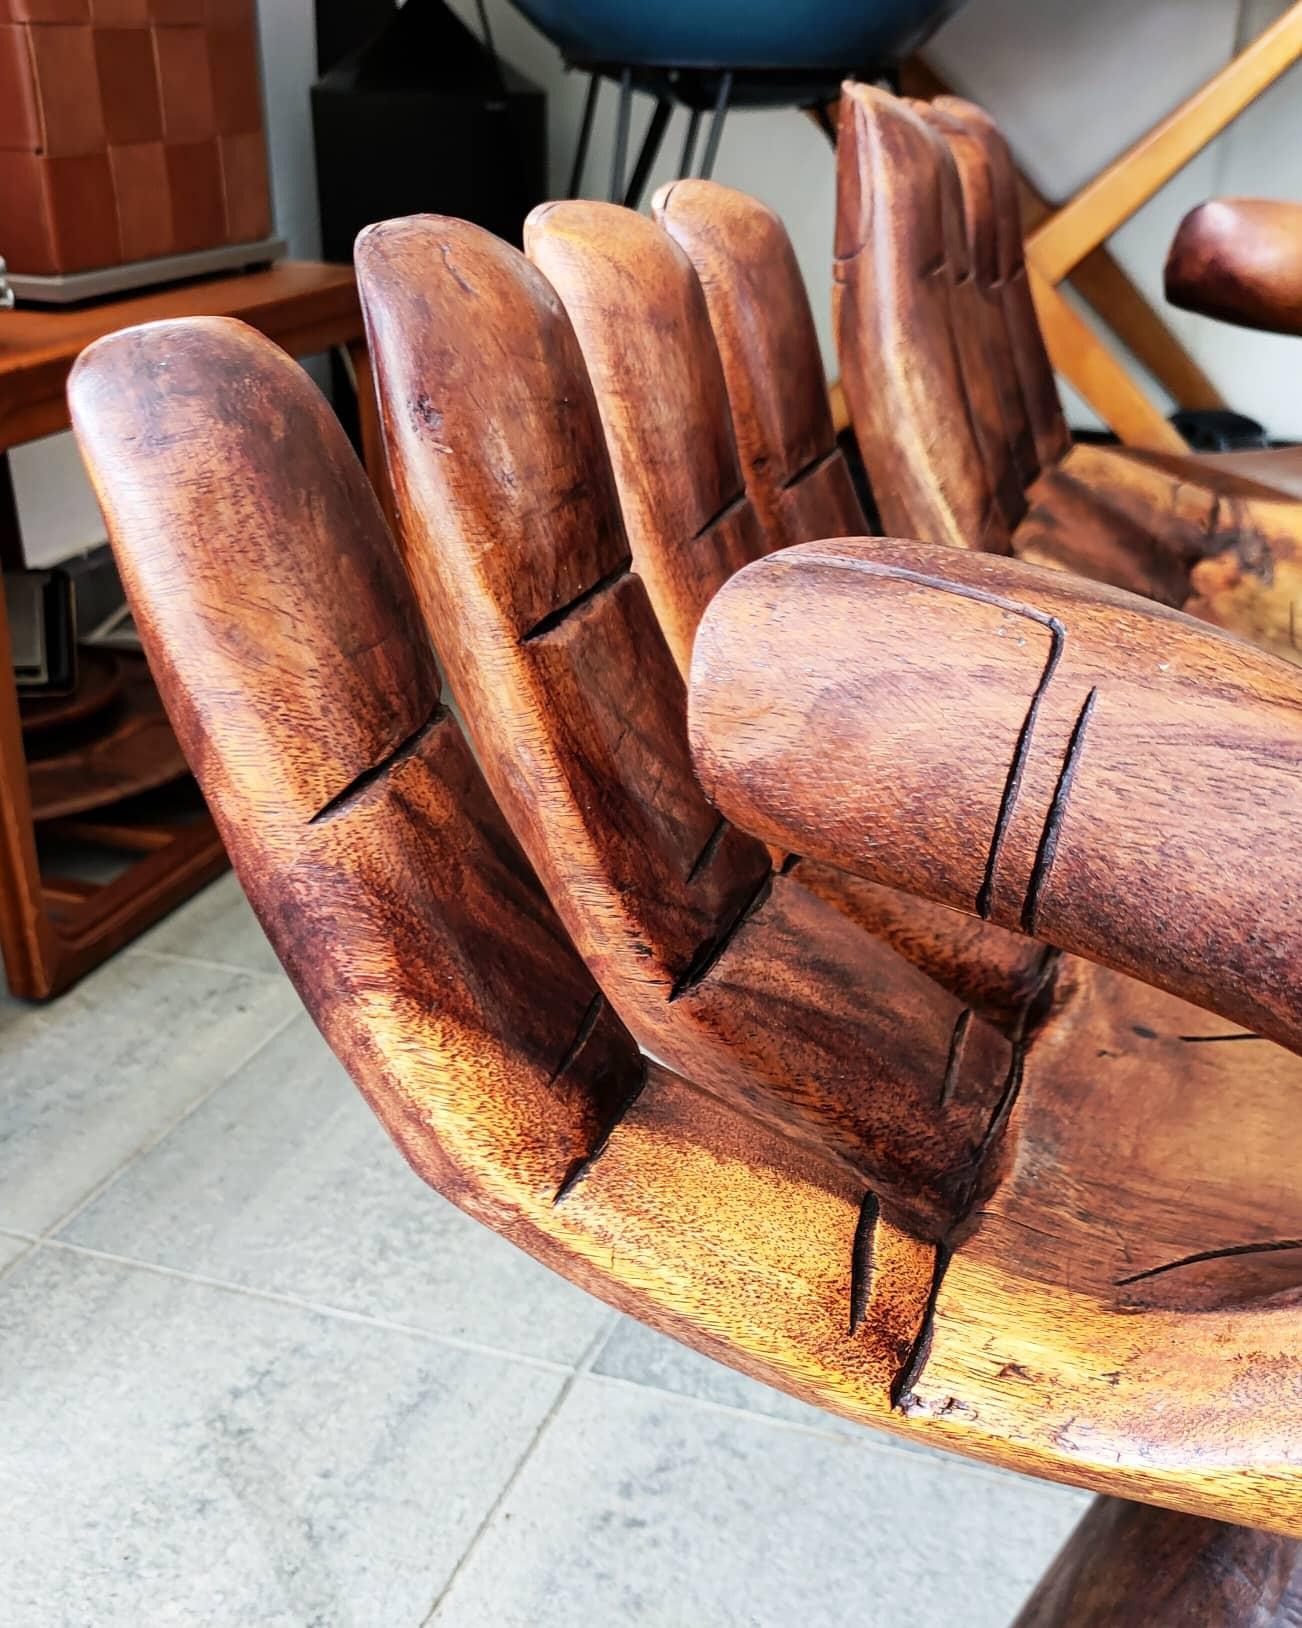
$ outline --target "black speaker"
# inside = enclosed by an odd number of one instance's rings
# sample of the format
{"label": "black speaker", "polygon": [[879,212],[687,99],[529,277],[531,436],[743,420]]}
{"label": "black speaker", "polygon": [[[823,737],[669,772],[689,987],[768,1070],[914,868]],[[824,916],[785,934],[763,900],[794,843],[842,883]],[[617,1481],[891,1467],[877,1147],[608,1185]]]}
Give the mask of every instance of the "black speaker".
{"label": "black speaker", "polygon": [[370,39],[346,55],[321,76],[311,92],[323,246],[328,261],[351,262],[353,241],[363,227],[378,220],[420,212],[444,213],[470,220],[519,245],[527,211],[547,196],[546,94],[500,60],[439,0],[407,0]]}

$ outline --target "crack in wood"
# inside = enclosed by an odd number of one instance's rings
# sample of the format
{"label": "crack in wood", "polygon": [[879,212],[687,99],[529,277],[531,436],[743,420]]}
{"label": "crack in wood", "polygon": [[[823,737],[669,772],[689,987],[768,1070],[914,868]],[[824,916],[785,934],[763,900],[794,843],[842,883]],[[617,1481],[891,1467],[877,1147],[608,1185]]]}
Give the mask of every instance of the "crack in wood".
{"label": "crack in wood", "polygon": [[670,1004],[701,983],[717,963],[747,920],[763,905],[773,886],[773,872],[769,870],[717,934],[700,946],[683,972],[674,983],[668,998]]}
{"label": "crack in wood", "polygon": [[958,1015],[951,1035],[949,1049],[938,1102],[939,1107],[944,1108],[950,1103],[955,1091],[960,1070],[964,1045],[974,1013],[971,1008],[965,1008]]}
{"label": "crack in wood", "polygon": [[880,1217],[880,1202],[874,1192],[865,1192],[856,1226],[852,1249],[849,1320],[848,1332],[853,1337],[864,1321],[871,1294],[876,1226]]}
{"label": "crack in wood", "polygon": [[554,1084],[571,1068],[593,1032],[604,1008],[604,997],[599,991],[589,1003],[573,1040],[551,1075],[549,1083]]}
{"label": "crack in wood", "polygon": [[814,474],[823,466],[831,462],[838,454],[839,448],[834,446],[829,451],[816,455],[783,482],[782,491],[789,491]]}
{"label": "crack in wood", "polygon": [[1181,1035],[1177,1037],[1181,1042],[1193,1044],[1234,1042],[1247,1041],[1260,1041],[1265,1038],[1255,1032],[1242,1032],[1208,1035]]}
{"label": "crack in wood", "polygon": [[1086,731],[1098,697],[1098,690],[1096,686],[1088,692],[1070,736],[1064,760],[1046,819],[1029,881],[1021,919],[1023,931],[1035,934],[1042,897],[1053,867],[1062,826],[1084,743]]}
{"label": "crack in wood", "polygon": [[713,860],[728,829],[728,822],[721,816],[691,867],[687,877],[687,882],[690,886]]}
{"label": "crack in wood", "polygon": [[1039,681],[1029,706],[1020,731],[1001,800],[990,847],[983,881],[975,901],[976,913],[984,920],[989,920],[999,859],[1012,818],[1028,758],[1035,725],[1043,699],[1059,662],[1065,640],[1065,631],[1060,623],[1052,619],[1050,649]]}
{"label": "crack in wood", "polygon": [[1051,644],[1045,667],[1027,712],[1008,775],[987,862],[984,880],[974,908],[982,920],[988,920],[999,854],[1009,824],[1020,785],[1035,720],[1045,692],[1060,659],[1066,641],[1066,629],[1057,617],[971,585],[953,582],[886,562],[801,552],[800,563],[820,564],[841,571],[902,581],[986,605],[1029,619],[1050,631]]}
{"label": "crack in wood", "polygon": [[950,1247],[943,1242],[937,1245],[932,1280],[926,1305],[914,1340],[890,1387],[889,1401],[891,1409],[906,1413],[930,1353],[933,1340],[936,1311],[941,1286],[952,1255]]}
{"label": "crack in wood", "polygon": [[617,1104],[590,1151],[574,1161],[559,1185],[552,1202],[554,1207],[560,1204],[589,1174],[605,1152],[614,1134],[643,1093],[649,1078],[649,1061],[643,1056],[639,1074],[631,1088]]}
{"label": "crack in wood", "polygon": [[728,500],[693,534],[691,541],[696,542],[703,538],[710,531],[742,506],[748,499],[744,488]]}
{"label": "crack in wood", "polygon": [[353,806],[367,794],[375,784],[390,774],[395,767],[419,751],[426,738],[447,717],[447,709],[437,701],[429,716],[398,744],[378,763],[355,776],[346,786],[327,801],[307,822],[311,825],[326,823],[349,812]]}
{"label": "crack in wood", "polygon": [[1227,1259],[1256,1254],[1273,1253],[1302,1249],[1302,1239],[1286,1239],[1225,1247],[1196,1253],[1155,1267],[1149,1268],[1114,1281],[1114,1286],[1120,1287],[1130,1285],[1187,1267],[1221,1259]]}
{"label": "crack in wood", "polygon": [[542,618],[520,637],[520,644],[526,644],[539,639],[551,632],[595,597],[613,587],[632,571],[632,557],[626,557],[609,572],[565,604],[550,612]]}

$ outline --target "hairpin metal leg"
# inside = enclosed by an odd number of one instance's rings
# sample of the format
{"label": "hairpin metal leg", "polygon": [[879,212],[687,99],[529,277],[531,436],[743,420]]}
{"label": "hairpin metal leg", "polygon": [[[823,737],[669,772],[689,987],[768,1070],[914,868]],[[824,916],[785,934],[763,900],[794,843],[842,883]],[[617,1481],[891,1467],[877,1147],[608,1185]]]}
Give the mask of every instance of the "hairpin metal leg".
{"label": "hairpin metal leg", "polygon": [[659,98],[656,104],[647,127],[631,179],[623,199],[625,206],[636,209],[639,205],[651,171],[659,152],[672,110],[671,103],[668,98]]}
{"label": "hairpin metal leg", "polygon": [[700,171],[701,178],[708,179],[712,174],[722,132],[723,123],[727,113],[733,84],[733,73],[728,69],[721,78]]}
{"label": "hairpin metal leg", "polygon": [[595,111],[600,84],[600,75],[595,72],[590,75],[567,195],[572,198],[579,195],[590,142]]}
{"label": "hairpin metal leg", "polygon": [[689,113],[688,123],[678,170],[679,179],[690,177],[700,125],[701,113],[700,108],[692,108]]}
{"label": "hairpin metal leg", "polygon": [[632,85],[631,80],[631,68],[626,67],[621,74],[616,133],[613,155],[609,197],[611,202],[621,202],[624,189],[624,179],[631,112]]}

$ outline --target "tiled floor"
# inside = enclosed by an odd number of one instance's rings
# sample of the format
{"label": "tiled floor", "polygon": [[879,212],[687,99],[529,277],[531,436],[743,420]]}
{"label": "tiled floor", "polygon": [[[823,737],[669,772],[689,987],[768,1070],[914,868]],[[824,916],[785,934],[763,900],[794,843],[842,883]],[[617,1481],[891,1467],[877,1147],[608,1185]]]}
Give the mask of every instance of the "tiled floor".
{"label": "tiled floor", "polygon": [[207,1628],[621,1628],[625,1623],[665,1628],[994,1628],[1007,1622],[1087,1502],[1082,1495],[907,1448],[792,1402],[610,1313],[455,1212],[409,1173],[304,1016],[231,878],[224,879],[52,1007],[0,1002],[0,1623],[6,1628],[197,1625]]}

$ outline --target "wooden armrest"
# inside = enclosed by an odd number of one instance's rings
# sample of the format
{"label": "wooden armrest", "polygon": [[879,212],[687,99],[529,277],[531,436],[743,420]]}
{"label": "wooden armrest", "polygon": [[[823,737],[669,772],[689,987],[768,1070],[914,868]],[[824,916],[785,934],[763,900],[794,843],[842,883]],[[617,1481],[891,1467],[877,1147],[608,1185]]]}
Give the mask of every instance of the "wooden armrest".
{"label": "wooden armrest", "polygon": [[1291,665],[1213,628],[1128,594],[1010,560],[917,543],[857,540],[793,547],[745,569],[718,593],[699,628],[692,669],[690,730],[697,769],[708,794],[730,821],[773,843],[1022,931],[1143,979],[1295,1049],[1302,1049],[1302,922],[1295,869],[1302,802],[1302,680]]}
{"label": "wooden armrest", "polygon": [[1295,335],[1302,334],[1302,204],[1260,199],[1218,199],[1202,204],[1183,219],[1172,243],[1164,271],[1167,300],[1180,307],[1242,326]]}

